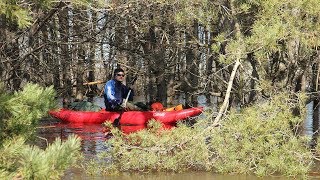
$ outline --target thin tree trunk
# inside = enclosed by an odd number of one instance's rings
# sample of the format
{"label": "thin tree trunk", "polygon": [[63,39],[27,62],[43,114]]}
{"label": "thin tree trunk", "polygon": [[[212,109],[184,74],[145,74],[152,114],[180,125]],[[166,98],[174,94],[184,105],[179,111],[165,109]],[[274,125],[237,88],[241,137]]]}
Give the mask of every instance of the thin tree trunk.
{"label": "thin tree trunk", "polygon": [[[91,11],[92,13],[91,21],[92,25],[91,34],[91,38],[89,51],[88,68],[88,81],[91,82],[95,81],[95,65],[96,55],[95,57],[96,51],[96,36],[94,35],[96,30],[97,13],[95,11]],[[92,99],[97,89],[97,86],[95,85],[91,86],[89,88],[88,96]]]}
{"label": "thin tree trunk", "polygon": [[251,77],[252,75],[250,82],[250,89],[248,101],[249,104],[254,102],[256,99],[257,92],[256,89],[256,80],[260,79],[259,78],[259,76],[257,70],[257,65],[255,60],[253,56],[253,53],[249,53],[251,54],[248,54],[248,59],[251,64],[252,68],[252,70]]}
{"label": "thin tree trunk", "polygon": [[196,54],[196,50],[199,49],[191,42],[198,39],[198,26],[199,26],[197,22],[194,22],[193,29],[192,33],[190,34],[187,33],[186,38],[187,44],[186,42],[187,47],[186,58],[186,74],[185,78],[186,86],[185,84],[186,89],[185,93],[186,95],[186,105],[189,106],[197,106],[197,97],[195,94],[196,91],[198,86],[199,68],[198,66],[199,64],[198,58]]}
{"label": "thin tree trunk", "polygon": [[313,132],[313,137],[316,141],[317,136],[318,138],[319,130],[319,119],[320,97],[320,93],[318,92],[319,88],[319,83],[320,79],[319,75],[320,71],[320,62],[319,64],[320,58],[320,54],[318,54],[316,58],[316,63],[313,64],[312,69],[312,92],[315,93],[316,97],[313,102],[313,116],[312,120]]}
{"label": "thin tree trunk", "polygon": [[223,102],[219,110],[218,114],[215,119],[213,123],[214,124],[219,124],[220,121],[222,116],[223,116],[228,107],[229,100],[231,91],[233,85],[233,81],[235,77],[237,70],[240,64],[240,59],[237,59],[234,66],[229,80],[227,89],[225,97]]}
{"label": "thin tree trunk", "polygon": [[[241,56],[242,53],[240,49],[236,50],[238,51],[236,57],[235,64],[232,70],[229,80],[227,88],[225,97],[223,102],[215,119],[214,120],[213,125],[218,125],[221,120],[222,117],[225,113],[228,108],[228,105],[230,100],[230,96],[233,84],[234,79],[236,75],[236,73],[240,64]],[[233,18],[234,26],[235,38],[237,41],[241,41],[242,40],[241,37],[240,25],[237,20],[235,14],[234,1],[236,0],[233,0],[230,2],[232,15],[234,15],[234,20]]]}
{"label": "thin tree trunk", "polygon": [[62,78],[63,85],[63,89],[65,89],[65,91],[63,96],[68,97],[66,98],[71,97],[72,93],[72,88],[71,73],[70,69],[71,71],[70,63],[71,65],[70,50],[68,45],[69,35],[69,26],[68,17],[69,17],[68,13],[69,9],[68,8],[64,8],[59,14],[58,16],[59,20],[59,32],[61,44],[60,43],[61,57],[60,55],[61,60]]}
{"label": "thin tree trunk", "polygon": [[58,25],[57,24],[57,18],[54,18],[52,22],[49,25],[49,29],[50,39],[53,43],[54,42],[52,47],[51,45],[51,49],[47,50],[50,52],[50,60],[49,67],[51,67],[53,83],[55,89],[59,89],[61,86],[60,75],[60,71],[61,65],[60,67],[61,59],[54,55],[58,54],[58,48],[57,50],[58,45],[57,42],[58,36],[57,38],[58,31],[56,30]]}

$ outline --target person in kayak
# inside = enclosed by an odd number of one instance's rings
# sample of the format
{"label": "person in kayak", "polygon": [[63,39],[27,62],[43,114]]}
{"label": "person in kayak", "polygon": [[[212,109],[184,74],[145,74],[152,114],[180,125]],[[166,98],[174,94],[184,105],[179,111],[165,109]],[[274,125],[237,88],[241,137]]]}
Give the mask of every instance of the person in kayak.
{"label": "person in kayak", "polygon": [[[144,110],[133,103],[132,104],[134,94],[133,90],[122,83],[124,82],[125,76],[124,70],[120,68],[118,68],[114,70],[114,74],[113,79],[109,80],[106,84],[104,88],[104,98],[105,102],[106,110],[111,111],[119,111],[124,110],[128,111],[139,110],[137,111]],[[126,99],[129,92],[130,92],[127,103],[125,100]]]}

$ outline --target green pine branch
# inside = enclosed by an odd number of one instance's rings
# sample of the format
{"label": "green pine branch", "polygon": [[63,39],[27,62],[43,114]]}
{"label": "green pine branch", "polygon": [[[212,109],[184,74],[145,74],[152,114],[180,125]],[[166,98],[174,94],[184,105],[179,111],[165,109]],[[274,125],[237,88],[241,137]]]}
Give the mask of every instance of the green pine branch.
{"label": "green pine branch", "polygon": [[4,144],[0,151],[0,179],[11,179],[15,178],[34,179],[58,179],[69,166],[75,163],[79,156],[80,139],[74,136],[70,136],[63,144],[59,138],[45,150],[40,149],[39,147],[35,146],[26,145],[24,138],[20,137],[16,138],[12,140],[7,140]]}
{"label": "green pine branch", "polygon": [[64,143],[59,138],[52,144],[48,146],[46,150],[43,150],[36,146],[27,145],[25,142],[34,134],[39,119],[47,115],[47,111],[55,107],[55,99],[56,94],[52,87],[44,88],[34,84],[27,84],[22,91],[16,92],[12,94],[6,92],[1,84],[0,87],[0,145],[0,179],[58,179],[68,167],[75,163],[80,154],[80,139],[74,136],[70,136]]}

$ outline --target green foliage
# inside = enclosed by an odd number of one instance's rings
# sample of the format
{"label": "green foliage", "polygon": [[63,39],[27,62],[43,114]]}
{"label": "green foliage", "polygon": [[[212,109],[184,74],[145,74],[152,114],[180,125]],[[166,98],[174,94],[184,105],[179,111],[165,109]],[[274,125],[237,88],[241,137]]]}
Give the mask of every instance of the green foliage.
{"label": "green foliage", "polygon": [[43,150],[35,146],[26,145],[23,137],[11,139],[4,142],[3,146],[0,150],[0,179],[12,179],[16,178],[33,179],[58,179],[62,175],[64,170],[72,164],[74,164],[79,156],[80,144],[80,139],[74,136],[70,136],[63,144],[59,138],[45,150]]}
{"label": "green foliage", "polygon": [[[108,163],[107,165],[106,161],[100,161],[96,159],[86,159],[84,162],[80,163],[80,168],[84,169],[86,173],[87,174],[93,176],[101,176],[103,174],[112,174],[107,172],[108,170],[112,171],[108,168]],[[113,170],[112,170],[113,173],[118,172]]]}
{"label": "green foliage", "polygon": [[5,16],[12,24],[16,24],[20,28],[26,28],[32,25],[34,18],[32,10],[32,5],[33,7],[34,8],[40,8],[44,10],[51,8],[53,4],[54,5],[55,1],[49,0],[40,0],[28,2],[24,1],[14,0],[0,0],[0,15],[5,15]]}
{"label": "green foliage", "polygon": [[167,130],[160,128],[162,127],[159,122],[151,121],[149,124],[149,128],[138,132],[127,135],[123,134],[118,130],[113,128],[111,132],[115,137],[107,141],[108,145],[112,145],[112,150],[101,156],[103,157],[112,158],[113,168],[123,171],[160,171],[158,170],[179,171],[189,169],[206,169],[208,168],[205,163],[209,157],[206,149],[205,141],[202,136],[195,136],[197,132],[184,125],[179,126],[179,128],[175,128],[171,130]]}
{"label": "green foliage", "polygon": [[261,176],[280,173],[289,176],[306,175],[311,168],[312,156],[312,152],[308,149],[307,144],[310,139],[302,136],[296,136],[292,127],[297,126],[305,118],[293,116],[292,111],[294,107],[299,106],[298,102],[294,101],[284,94],[281,94],[274,97],[273,99],[249,108],[242,109],[241,112],[232,111],[223,125],[222,129],[215,129],[210,145],[215,155],[212,162],[217,171],[223,173],[254,173]]}
{"label": "green foliage", "polygon": [[13,94],[6,94],[8,93],[1,94],[0,99],[1,100],[0,105],[1,109],[0,114],[1,120],[0,125],[0,129],[2,133],[0,137],[0,141],[9,136],[10,137],[17,135],[29,136],[34,132],[34,128],[40,118],[47,115],[48,110],[54,108],[56,104],[54,99],[55,97],[55,92],[53,87],[45,88],[39,86],[35,84],[27,84],[23,89],[23,91],[17,92]]}
{"label": "green foliage", "polygon": [[[26,28],[32,25],[33,21],[37,18],[38,18],[38,14],[34,15],[34,9],[40,9],[44,10],[44,11],[52,8],[55,4],[60,2],[49,0],[39,0],[35,1],[9,0],[0,0],[0,15],[5,15],[6,19],[8,19],[12,24],[16,24],[20,28]],[[90,7],[88,6],[94,7],[99,6],[99,7],[103,6],[104,3],[100,0],[96,1],[86,0],[72,0],[74,1],[70,1],[74,6],[79,7]]]}
{"label": "green foliage", "polygon": [[[215,28],[212,22],[217,19],[219,8],[215,2],[206,0],[184,0],[180,1],[176,1],[174,2],[175,6],[180,10],[176,12],[174,12],[174,21],[178,24],[183,25],[181,26],[189,25],[193,26],[193,24],[196,20],[201,24],[208,29],[213,29]],[[166,2],[170,2],[170,0],[169,1]]]}
{"label": "green foliage", "polygon": [[16,92],[13,94],[7,94],[2,85],[0,85],[0,143],[0,179],[58,179],[66,168],[75,163],[79,155],[80,139],[71,135],[65,143],[58,139],[52,144],[48,146],[46,150],[43,150],[35,146],[26,145],[25,141],[35,132],[35,128],[39,119],[47,114],[48,110],[55,107],[55,92],[52,87],[44,88],[34,84],[27,84],[22,91]]}
{"label": "green foliage", "polygon": [[20,8],[16,10],[12,12],[12,14],[8,17],[13,16],[20,28],[24,28],[30,26],[32,23],[32,17],[30,16],[29,15],[30,12],[25,9],[20,9]]}
{"label": "green foliage", "polygon": [[280,1],[275,0],[271,1],[257,1],[256,5],[260,7],[260,10],[254,23],[252,27],[252,36],[248,39],[247,43],[252,45],[251,50],[259,49],[265,53],[270,52],[276,52],[280,50],[281,43],[278,42],[282,41],[287,43],[292,40],[299,40],[301,48],[304,49],[303,53],[309,54],[307,50],[311,47],[317,47],[319,44],[319,40],[315,37],[319,35],[318,34],[320,26],[320,22],[318,20],[320,7],[318,1],[314,0],[306,1],[297,0],[289,1]]}
{"label": "green foliage", "polygon": [[[259,176],[263,176],[280,174],[288,176],[298,176],[303,177],[307,175],[313,163],[313,155],[308,146],[310,139],[300,135],[295,132],[295,127],[299,125],[305,117],[305,108],[303,105],[305,98],[303,95],[297,95],[293,98],[286,94],[279,94],[252,107],[245,108],[240,111],[232,110],[220,127],[211,127],[210,124],[212,115],[208,114],[206,119],[198,119],[198,122],[192,127],[188,127],[182,124],[171,130],[161,130],[161,126],[157,122],[153,121],[148,124],[149,128],[129,135],[124,135],[120,131],[109,126],[112,130],[114,137],[107,142],[112,149],[100,156],[112,160],[112,165],[109,171],[113,171],[112,169],[123,171],[163,171],[168,170],[172,171],[197,170],[210,170],[221,173],[257,174]],[[300,116],[293,116],[292,111],[296,108],[300,109]]]}
{"label": "green foliage", "polygon": [[6,18],[17,23],[20,28],[23,28],[31,25],[32,22],[31,21],[32,17],[31,17],[29,9],[25,7],[19,6],[17,1],[14,1],[0,0],[0,15],[4,14]]}

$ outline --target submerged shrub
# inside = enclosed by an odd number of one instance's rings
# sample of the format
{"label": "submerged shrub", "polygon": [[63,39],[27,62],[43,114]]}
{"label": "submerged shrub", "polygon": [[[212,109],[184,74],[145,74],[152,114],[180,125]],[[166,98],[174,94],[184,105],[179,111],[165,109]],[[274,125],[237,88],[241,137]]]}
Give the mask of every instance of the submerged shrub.
{"label": "submerged shrub", "polygon": [[[279,174],[290,176],[302,176],[306,175],[312,166],[313,156],[308,146],[309,139],[297,133],[296,129],[305,117],[303,102],[303,96],[298,96],[293,99],[289,98],[289,95],[281,94],[251,107],[244,108],[240,111],[232,110],[226,116],[219,127],[210,126],[210,120],[212,115],[208,114],[206,119],[198,119],[198,122],[192,128],[181,124],[176,128],[166,131],[160,131],[157,125],[148,125],[152,128],[128,135],[122,134],[118,129],[112,129],[114,137],[106,142],[113,148],[102,156],[112,159],[113,167],[121,171],[149,171],[153,170],[160,171],[166,170],[181,171],[193,169],[196,170],[210,170],[221,173],[235,173],[256,174],[260,176]],[[293,115],[293,110],[299,110],[299,115]]]}
{"label": "submerged shrub", "polygon": [[205,140],[203,136],[196,136],[197,131],[183,125],[177,126],[179,127],[168,130],[164,129],[163,130],[161,124],[152,120],[149,124],[147,129],[127,135],[122,133],[116,129],[111,129],[114,137],[106,142],[112,147],[110,151],[102,156],[112,158],[113,167],[122,171],[158,171],[163,170],[176,171],[180,171],[188,169],[206,169],[206,163],[208,160],[209,155],[206,148]]}
{"label": "submerged shrub", "polygon": [[[209,144],[211,150],[213,154],[211,162],[216,171],[223,173],[254,173],[260,176],[275,174],[283,174],[289,176],[304,175],[310,170],[312,163],[312,154],[307,145],[310,139],[301,135],[295,134],[295,127],[299,125],[304,119],[305,109],[301,108],[300,103],[302,99],[297,98],[294,102],[288,95],[282,94],[275,96],[269,100],[251,107],[245,108],[239,112],[232,110],[223,123],[221,128],[214,129],[211,140]],[[298,106],[300,110],[300,116],[294,116],[292,112]]]}

